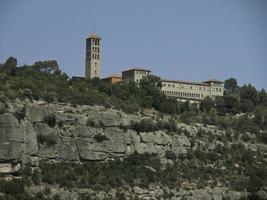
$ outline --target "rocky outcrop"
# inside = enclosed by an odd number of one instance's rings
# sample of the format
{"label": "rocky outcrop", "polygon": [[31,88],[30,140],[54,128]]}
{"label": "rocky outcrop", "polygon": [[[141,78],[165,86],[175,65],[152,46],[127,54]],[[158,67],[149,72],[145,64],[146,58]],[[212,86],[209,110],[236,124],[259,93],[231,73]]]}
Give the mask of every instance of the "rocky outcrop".
{"label": "rocky outcrop", "polygon": [[[11,161],[16,163],[20,162],[26,163],[22,160],[26,155],[32,157],[37,157],[41,160],[76,161],[86,161],[111,159],[115,158],[124,157],[134,152],[143,153],[156,153],[163,156],[167,150],[172,150],[177,154],[185,154],[190,146],[190,142],[186,136],[182,135],[170,136],[166,131],[146,132],[137,133],[133,130],[127,128],[134,122],[140,122],[141,118],[147,116],[133,115],[126,114],[118,110],[110,109],[106,109],[101,106],[82,106],[74,108],[68,105],[49,105],[38,102],[32,103],[29,102],[24,105],[26,110],[24,118],[20,122],[14,117],[14,113],[22,108],[19,103],[9,103],[9,110],[4,114],[0,115],[1,144],[0,158],[3,162],[7,162]],[[44,119],[52,114],[55,116],[56,123],[54,127],[50,127]],[[101,141],[95,141],[95,135],[104,135],[108,139]],[[26,160],[30,162],[31,158]]]}
{"label": "rocky outcrop", "polygon": [[[152,185],[148,188],[141,188],[136,186],[132,188],[124,188],[124,191],[120,190],[112,189],[109,191],[95,191],[91,189],[77,189],[73,191],[64,190],[61,188],[54,187],[50,189],[53,195],[58,194],[63,200],[78,200],[79,197],[86,196],[90,197],[93,199],[97,199],[101,200],[108,199],[116,199],[116,193],[118,192],[123,193],[126,199],[140,199],[159,200],[163,200],[167,199],[172,200],[182,200],[186,199],[191,200],[221,200],[225,199],[232,200],[240,200],[243,196],[244,200],[247,196],[247,192],[240,192],[230,191],[225,188],[213,188],[194,190],[172,189],[166,188],[159,185]],[[44,186],[35,186],[27,189],[31,193],[36,193],[44,190]]]}
{"label": "rocky outcrop", "polygon": [[19,123],[17,119],[11,114],[10,113],[7,113],[0,115],[0,160],[3,161],[12,161],[12,163],[16,163],[22,160],[22,158],[28,155],[31,156],[36,156],[38,153],[37,139],[36,134],[31,123],[28,121],[23,121]]}
{"label": "rocky outcrop", "polygon": [[[117,110],[105,108],[101,106],[82,106],[72,107],[67,104],[55,104],[51,105],[40,102],[7,102],[7,106],[2,103],[0,106],[0,131],[0,174],[8,175],[16,173],[23,167],[28,166],[33,168],[38,167],[40,161],[43,160],[53,162],[59,162],[63,161],[70,162],[101,161],[119,158],[123,158],[135,152],[141,153],[153,153],[158,154],[163,164],[170,163],[166,155],[167,152],[172,152],[177,158],[180,156],[186,156],[189,152],[198,150],[210,152],[215,151],[218,146],[231,146],[234,142],[224,142],[217,140],[210,141],[210,137],[222,137],[225,133],[213,126],[205,126],[200,124],[188,125],[181,123],[176,124],[179,130],[176,132],[170,132],[166,130],[161,130],[146,132],[137,132],[129,126],[134,122],[140,122],[142,118],[158,119],[168,122],[172,116],[162,116],[155,112],[151,112],[147,115],[138,113],[134,114],[127,114]],[[203,199],[209,199],[216,200],[227,199],[236,200],[245,194],[241,192],[229,191],[225,188],[191,189],[184,190],[180,188],[170,189],[159,186],[153,186],[154,188],[145,189],[137,187],[132,188],[131,192],[126,192],[126,196],[137,195],[137,197],[144,199],[182,199],[185,197],[192,200]],[[114,192],[101,192],[97,194],[91,189],[73,192],[58,190],[53,190],[55,194],[59,193],[67,199],[71,196],[71,199],[77,199],[80,193],[90,193],[94,196],[114,198]],[[250,144],[246,147],[255,150],[266,151],[267,148],[265,144]],[[266,191],[260,191],[261,196],[266,197]],[[198,138],[199,133],[203,135]],[[24,108],[25,112],[21,112]],[[164,198],[164,195],[169,197]]]}

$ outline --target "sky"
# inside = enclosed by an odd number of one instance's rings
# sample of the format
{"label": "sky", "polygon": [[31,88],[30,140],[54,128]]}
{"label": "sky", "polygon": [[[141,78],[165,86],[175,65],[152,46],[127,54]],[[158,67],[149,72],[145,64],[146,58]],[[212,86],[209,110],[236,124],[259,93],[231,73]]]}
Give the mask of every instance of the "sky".
{"label": "sky", "polygon": [[63,0],[22,0],[0,0],[0,63],[4,63],[9,56],[17,57],[19,65],[32,64],[36,61],[45,60],[57,60],[62,71],[66,72],[69,76],[84,76],[85,66],[85,38],[94,31],[102,38],[102,78],[111,74],[118,74],[123,70],[136,66],[150,69],[156,75],[170,79],[194,81],[204,81],[212,78],[222,80],[233,77],[238,80],[239,85],[250,83],[258,89],[267,89],[267,0],[144,0]]}

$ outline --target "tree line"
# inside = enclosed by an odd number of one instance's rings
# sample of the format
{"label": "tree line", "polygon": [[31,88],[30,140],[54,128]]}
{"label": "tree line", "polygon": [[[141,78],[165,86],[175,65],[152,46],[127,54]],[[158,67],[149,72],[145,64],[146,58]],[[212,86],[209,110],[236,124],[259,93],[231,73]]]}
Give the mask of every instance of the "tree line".
{"label": "tree line", "polygon": [[[27,65],[17,66],[17,59],[13,57],[9,57],[3,64],[0,64],[0,99],[11,98],[9,99],[20,98],[27,98],[31,100],[37,100],[42,99],[48,102],[59,102],[70,103],[74,105],[101,105],[121,109],[126,112],[134,112],[144,108],[153,108],[163,113],[174,115],[179,115],[180,120],[187,123],[196,122],[202,122],[210,124],[216,124],[220,121],[227,121],[225,120],[220,120],[221,116],[232,116],[238,114],[252,114],[255,125],[265,130],[267,126],[267,95],[264,89],[257,91],[255,87],[250,84],[239,86],[236,79],[232,78],[225,80],[224,85],[225,87],[224,96],[214,98],[206,97],[199,105],[195,103],[177,101],[176,98],[167,97],[161,90],[161,78],[152,75],[144,77],[139,84],[132,82],[120,84],[111,84],[103,82],[99,78],[89,79],[76,79],[70,78],[60,70],[58,63],[54,60],[36,62],[32,65]],[[244,120],[251,120],[248,116]]]}

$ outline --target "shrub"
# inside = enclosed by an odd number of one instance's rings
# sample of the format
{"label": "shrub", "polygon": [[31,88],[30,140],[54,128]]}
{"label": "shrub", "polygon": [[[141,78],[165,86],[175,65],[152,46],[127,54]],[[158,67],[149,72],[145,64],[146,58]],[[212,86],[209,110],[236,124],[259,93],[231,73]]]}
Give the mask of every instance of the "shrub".
{"label": "shrub", "polygon": [[177,127],[175,122],[171,120],[167,122],[160,121],[154,122],[152,120],[148,119],[144,119],[140,121],[142,122],[136,123],[138,122],[133,122],[130,127],[134,130],[138,132],[152,132],[165,129],[171,132],[175,132],[177,131]]}
{"label": "shrub", "polygon": [[265,144],[267,144],[267,131],[265,131],[261,133],[260,136],[261,139],[260,140]]}
{"label": "shrub", "polygon": [[4,193],[5,194],[16,194],[23,193],[24,191],[24,184],[21,180],[17,180],[15,179],[11,181],[9,181],[1,180],[0,183],[0,192]]}
{"label": "shrub", "polygon": [[44,117],[44,122],[48,124],[48,126],[54,128],[56,124],[56,118],[55,114],[50,114]]}
{"label": "shrub", "polygon": [[117,200],[126,200],[126,197],[124,193],[123,192],[119,192],[117,191],[115,195]]}
{"label": "shrub", "polygon": [[94,137],[95,140],[99,143],[103,141],[108,140],[108,138],[104,135],[100,134],[96,134]]}
{"label": "shrub", "polygon": [[133,122],[131,125],[131,128],[136,131],[139,132],[147,132],[159,130],[158,129],[157,124],[152,121],[147,119],[142,119],[144,120],[140,120],[142,121],[138,123],[137,122]]}
{"label": "shrub", "polygon": [[54,146],[57,142],[58,137],[54,134],[44,135],[40,135],[42,134],[38,135],[37,134],[37,139],[38,143],[43,144],[45,144],[49,146]]}
{"label": "shrub", "polygon": [[26,109],[24,106],[22,109],[15,112],[14,115],[17,119],[19,122],[26,117]]}
{"label": "shrub", "polygon": [[96,127],[96,125],[95,121],[94,121],[91,119],[87,119],[86,124],[87,126]]}
{"label": "shrub", "polygon": [[177,157],[174,152],[170,151],[166,151],[165,156],[167,159],[176,160],[177,158]]}

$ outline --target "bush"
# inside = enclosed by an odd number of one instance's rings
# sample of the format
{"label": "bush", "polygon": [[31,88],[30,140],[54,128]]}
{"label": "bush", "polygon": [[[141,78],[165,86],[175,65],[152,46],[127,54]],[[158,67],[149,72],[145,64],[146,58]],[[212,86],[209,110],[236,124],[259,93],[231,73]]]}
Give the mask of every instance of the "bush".
{"label": "bush", "polygon": [[95,140],[99,143],[103,141],[108,140],[108,138],[104,135],[100,134],[96,134],[94,137]]}
{"label": "bush", "polygon": [[125,185],[126,182],[129,186],[133,186],[148,187],[152,183],[163,183],[166,185],[173,183],[177,180],[169,182],[164,180],[167,178],[172,179],[168,176],[175,177],[172,173],[176,173],[176,170],[169,166],[167,170],[163,169],[162,170],[159,158],[155,155],[146,153],[144,154],[140,154],[134,153],[122,161],[118,160],[103,162],[84,162],[83,164],[73,163],[53,163],[41,162],[40,166],[42,174],[42,178],[43,182],[51,184],[59,184],[65,187],[74,187],[83,188],[90,187],[96,190],[109,190],[109,188],[118,188]]}
{"label": "bush", "polygon": [[96,127],[96,125],[95,121],[94,121],[91,119],[87,119],[86,124],[87,126]]}
{"label": "bush", "polygon": [[140,121],[142,122],[136,123],[138,122],[132,122],[130,128],[136,131],[137,132],[152,132],[165,129],[171,132],[176,132],[177,130],[176,122],[171,120],[167,122],[160,121],[154,122],[152,120],[148,119],[144,119]]}
{"label": "bush", "polygon": [[166,151],[165,156],[167,159],[176,160],[177,158],[176,154],[174,152],[170,151]]}
{"label": "bush", "polygon": [[24,106],[22,109],[15,112],[14,115],[17,119],[19,122],[26,117],[26,109]]}
{"label": "bush", "polygon": [[48,126],[54,128],[56,124],[56,118],[55,114],[51,114],[44,117],[44,122],[48,124]]}
{"label": "bush", "polygon": [[157,124],[150,120],[146,119],[145,120],[141,120],[141,122],[137,123],[138,122],[134,122],[131,124],[131,128],[137,132],[147,132],[154,131],[158,130]]}
{"label": "bush", "polygon": [[11,181],[9,181],[1,180],[0,183],[0,192],[4,193],[5,194],[16,194],[23,193],[24,191],[24,184],[21,180],[17,180],[15,179]]}
{"label": "bush", "polygon": [[123,192],[119,192],[117,191],[115,195],[117,200],[126,200],[125,194]]}
{"label": "bush", "polygon": [[39,134],[41,135],[37,135],[37,139],[38,143],[43,144],[45,144],[49,146],[53,146],[57,143],[58,137],[54,134],[43,135]]}

